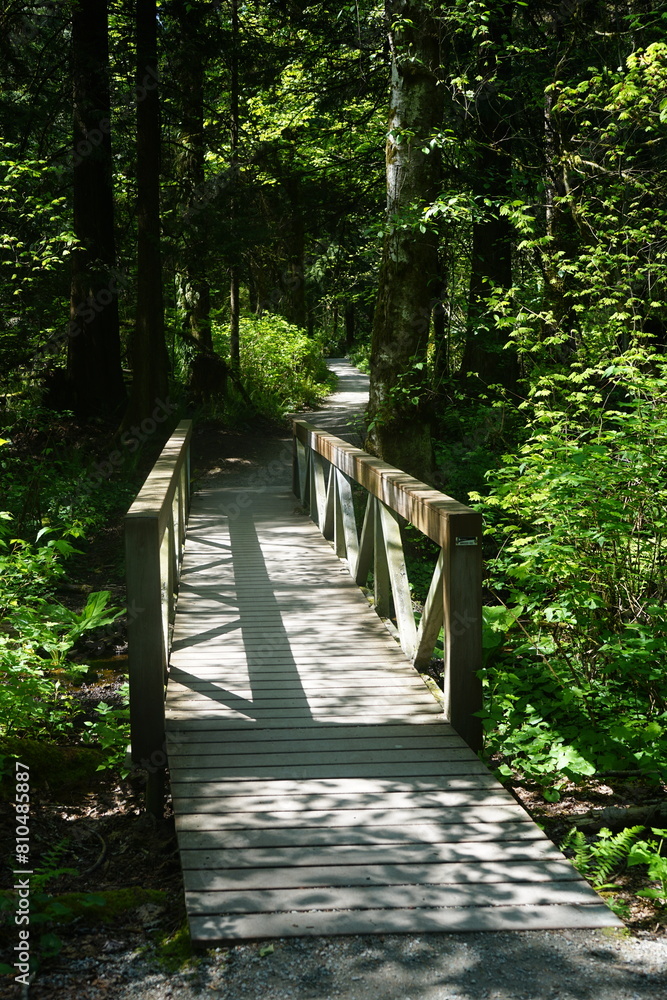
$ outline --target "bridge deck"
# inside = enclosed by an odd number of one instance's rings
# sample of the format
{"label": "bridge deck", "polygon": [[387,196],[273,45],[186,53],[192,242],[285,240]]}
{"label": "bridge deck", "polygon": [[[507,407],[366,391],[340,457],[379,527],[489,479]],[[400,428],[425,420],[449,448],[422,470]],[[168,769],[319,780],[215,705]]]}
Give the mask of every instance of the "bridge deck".
{"label": "bridge deck", "polygon": [[194,496],[180,588],[167,697],[169,767],[192,939],[201,944],[292,935],[588,927],[620,923],[442,718],[441,708],[310,520],[300,513],[275,464],[270,488],[210,488]]}

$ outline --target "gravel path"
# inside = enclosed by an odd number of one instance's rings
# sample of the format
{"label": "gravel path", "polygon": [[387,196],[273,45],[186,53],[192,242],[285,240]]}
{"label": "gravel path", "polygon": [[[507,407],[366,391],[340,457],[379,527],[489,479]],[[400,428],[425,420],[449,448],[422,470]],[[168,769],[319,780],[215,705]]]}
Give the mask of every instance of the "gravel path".
{"label": "gravel path", "polygon": [[667,942],[598,931],[396,935],[282,939],[266,944],[249,944],[213,951],[191,969],[171,974],[161,971],[149,959],[113,940],[94,956],[72,960],[60,971],[39,977],[34,1000],[54,996],[62,1000],[93,1000],[113,996],[114,1000],[333,1000],[540,1000],[665,1000],[667,996]]}

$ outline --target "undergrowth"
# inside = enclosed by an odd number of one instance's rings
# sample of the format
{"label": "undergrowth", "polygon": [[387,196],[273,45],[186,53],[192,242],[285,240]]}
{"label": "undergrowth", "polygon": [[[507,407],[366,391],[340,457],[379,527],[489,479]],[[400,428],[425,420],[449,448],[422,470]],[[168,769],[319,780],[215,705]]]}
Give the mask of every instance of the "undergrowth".
{"label": "undergrowth", "polygon": [[[308,337],[304,331],[275,314],[266,314],[261,317],[242,317],[240,323],[241,381],[257,413],[270,420],[280,421],[288,413],[316,405],[332,391],[335,380],[327,368],[318,341]],[[224,407],[225,420],[233,422],[247,418],[247,408],[244,400],[236,394],[232,385]],[[213,334],[216,350],[224,357],[229,357],[229,336],[226,328],[214,322]]]}
{"label": "undergrowth", "polygon": [[631,769],[655,781],[667,777],[667,706],[664,696],[664,663],[667,659],[667,486],[664,480],[664,455],[667,450],[667,367],[664,358],[637,349],[599,367],[574,364],[568,373],[540,377],[525,404],[526,442],[489,475],[489,490],[471,494],[496,550],[488,565],[487,591],[507,614],[496,623],[500,641],[484,672],[487,754],[501,759],[500,776],[528,776],[542,783],[549,798],[557,799],[559,777],[573,780],[607,770]]}

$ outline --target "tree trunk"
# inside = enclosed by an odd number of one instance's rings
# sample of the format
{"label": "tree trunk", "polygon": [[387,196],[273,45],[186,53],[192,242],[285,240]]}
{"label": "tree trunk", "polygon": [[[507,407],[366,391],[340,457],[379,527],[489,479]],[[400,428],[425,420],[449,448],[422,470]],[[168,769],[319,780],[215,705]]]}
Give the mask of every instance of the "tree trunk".
{"label": "tree trunk", "polygon": [[286,307],[284,311],[289,322],[303,329],[307,328],[307,310],[305,290],[305,230],[301,197],[301,181],[291,164],[287,168],[289,172],[285,182],[290,212],[289,225],[289,241],[287,245],[287,253],[288,263],[283,282],[286,294]]}
{"label": "tree trunk", "polygon": [[432,297],[437,279],[437,249],[434,235],[420,230],[421,207],[431,202],[437,193],[438,165],[436,154],[422,152],[434,129],[441,124],[442,99],[436,76],[439,60],[438,26],[434,18],[418,3],[387,0],[385,13],[391,26],[401,17],[405,26],[399,31],[392,28],[389,35],[392,62],[389,131],[386,148],[387,198],[387,224],[372,335],[368,448],[390,463],[428,482],[432,477],[433,463],[429,423],[426,410],[427,371],[426,362]]}
{"label": "tree trunk", "polygon": [[[238,0],[232,0],[232,37],[230,111],[231,125],[231,170],[236,171],[238,159],[239,133],[239,85],[238,56],[239,34]],[[239,266],[237,258],[237,246],[232,246],[232,264],[230,270],[230,360],[233,371],[240,375],[240,283]],[[237,204],[235,192],[230,205],[232,239],[236,238],[236,226]]]}
{"label": "tree trunk", "polygon": [[437,297],[433,305],[432,313],[434,354],[433,361],[433,380],[435,393],[441,393],[443,382],[448,379],[451,373],[450,368],[449,336],[450,332],[449,297],[446,276],[442,262],[439,262],[440,270],[440,279],[437,291]]}
{"label": "tree trunk", "polygon": [[210,289],[207,270],[208,230],[209,213],[200,206],[205,180],[204,103],[204,84],[206,60],[205,43],[205,12],[183,0],[178,0],[171,9],[179,32],[171,62],[173,75],[178,89],[180,119],[176,165],[186,225],[183,235],[180,265],[180,279],[181,301],[185,311],[190,334],[203,351],[209,352],[213,350],[210,317]]}
{"label": "tree trunk", "polygon": [[159,186],[160,164],[160,126],[157,81],[157,33],[156,0],[136,0],[137,48],[137,85],[138,89],[137,112],[137,295],[136,324],[133,347],[133,378],[131,398],[123,423],[124,427],[148,419],[157,406],[165,403],[168,391],[168,356],[165,342],[160,237],[160,209]]}
{"label": "tree trunk", "polygon": [[[569,137],[563,134],[562,123],[554,110],[557,94],[557,80],[545,94],[544,116],[545,128],[544,132],[546,229],[548,243],[541,257],[541,263],[544,280],[542,311],[543,316],[541,335],[544,340],[554,338],[550,352],[556,361],[567,362],[576,348],[572,332],[575,325],[575,314],[567,295],[568,285],[563,273],[568,271],[563,264],[577,258],[580,248],[580,239],[567,198],[568,187],[564,151],[569,143]],[[562,34],[562,25],[559,21],[555,27],[556,37]]]}
{"label": "tree trunk", "polygon": [[346,302],[344,310],[344,315],[345,337],[344,344],[346,353],[352,349],[355,337],[355,307],[354,302]]}
{"label": "tree trunk", "polygon": [[499,384],[511,389],[515,387],[518,374],[518,360],[513,346],[505,347],[506,338],[496,323],[493,310],[489,309],[488,298],[497,289],[509,289],[512,284],[512,227],[507,217],[500,214],[498,202],[508,199],[511,191],[512,168],[510,127],[501,96],[511,68],[509,59],[497,57],[511,35],[512,1],[500,5],[489,22],[478,73],[485,78],[476,103],[477,120],[476,125],[477,159],[474,174],[474,190],[480,203],[489,196],[494,205],[473,226],[472,247],[466,341],[461,368],[462,374],[476,373],[484,385]]}
{"label": "tree trunk", "polygon": [[82,0],[73,9],[72,22],[73,124],[73,227],[80,246],[72,255],[70,322],[68,345],[68,381],[72,397],[72,409],[82,417],[100,416],[108,418],[117,413],[125,398],[121,361],[118,304],[119,287],[115,252],[108,61],[108,16],[106,0]]}
{"label": "tree trunk", "polygon": [[239,271],[238,265],[234,264],[230,270],[230,363],[235,372],[240,373],[240,294]]}

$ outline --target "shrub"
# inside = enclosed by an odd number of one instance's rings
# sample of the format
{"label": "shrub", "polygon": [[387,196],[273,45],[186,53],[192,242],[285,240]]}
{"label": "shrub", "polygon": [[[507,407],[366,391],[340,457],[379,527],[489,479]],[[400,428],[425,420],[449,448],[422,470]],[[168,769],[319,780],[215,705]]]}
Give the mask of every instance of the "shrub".
{"label": "shrub", "polygon": [[[526,406],[530,436],[517,454],[505,457],[503,468],[493,473],[497,484],[485,498],[475,494],[500,551],[489,564],[489,586],[501,603],[520,609],[507,641],[509,657],[487,671],[487,682],[497,701],[487,715],[487,724],[494,729],[494,749],[535,769],[536,741],[545,748],[565,744],[579,746],[572,760],[572,776],[588,772],[593,765],[664,769],[667,764],[667,707],[664,700],[663,664],[667,661],[667,481],[664,474],[667,449],[667,362],[638,348],[599,368],[574,365],[569,373],[547,375],[538,381]],[[550,755],[548,769],[557,773],[560,763]]]}
{"label": "shrub", "polygon": [[[320,352],[318,344],[298,328],[276,315],[269,314],[260,318],[254,317],[241,318],[240,325],[241,375],[245,388],[258,412],[270,419],[280,419],[287,413],[315,405],[328,395],[333,386],[333,379]],[[228,337],[218,328],[215,335],[216,347],[222,354],[228,354]]]}

